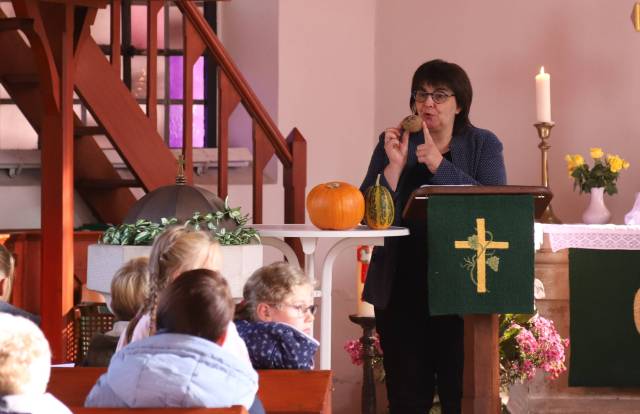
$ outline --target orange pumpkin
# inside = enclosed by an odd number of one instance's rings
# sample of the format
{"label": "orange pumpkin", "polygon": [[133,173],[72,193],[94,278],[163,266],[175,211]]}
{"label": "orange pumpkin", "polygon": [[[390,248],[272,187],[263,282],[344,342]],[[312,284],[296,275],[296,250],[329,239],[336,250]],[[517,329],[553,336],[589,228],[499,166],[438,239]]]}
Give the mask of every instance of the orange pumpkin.
{"label": "orange pumpkin", "polygon": [[362,220],[364,216],[365,205],[364,198],[359,189],[345,182],[330,182],[315,186],[309,193],[306,200],[307,210],[312,223],[320,229],[331,230],[343,230],[352,228],[358,225]]}

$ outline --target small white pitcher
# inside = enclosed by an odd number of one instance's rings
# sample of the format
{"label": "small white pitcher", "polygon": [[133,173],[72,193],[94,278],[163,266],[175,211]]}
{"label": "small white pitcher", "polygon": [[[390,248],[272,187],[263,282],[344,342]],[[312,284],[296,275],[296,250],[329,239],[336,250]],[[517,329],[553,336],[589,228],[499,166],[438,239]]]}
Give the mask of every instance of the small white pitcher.
{"label": "small white pitcher", "polygon": [[635,201],[633,207],[625,216],[624,220],[626,225],[640,225],[640,191],[636,195]]}

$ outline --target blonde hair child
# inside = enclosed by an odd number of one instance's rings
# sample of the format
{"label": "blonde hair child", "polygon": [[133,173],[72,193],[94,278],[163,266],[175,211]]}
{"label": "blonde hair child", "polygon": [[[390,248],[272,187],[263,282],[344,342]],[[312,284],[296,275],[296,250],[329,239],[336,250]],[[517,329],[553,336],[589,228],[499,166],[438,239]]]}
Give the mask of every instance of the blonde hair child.
{"label": "blonde hair child", "polygon": [[[120,338],[117,350],[132,342],[154,334],[156,330],[156,318],[158,303],[160,295],[172,281],[182,273],[191,270],[201,268],[213,270],[219,270],[222,259],[218,243],[209,232],[193,230],[192,228],[184,226],[172,226],[167,229],[154,240],[149,259],[149,293],[143,305],[135,317],[131,320],[127,329]],[[244,343],[238,336],[235,326],[232,322],[228,328],[228,338],[223,347],[243,359],[248,359],[248,352]]]}
{"label": "blonde hair child", "polygon": [[51,352],[48,343],[41,330],[32,322],[25,318],[4,313],[0,313],[0,366],[0,411],[9,413],[56,414],[71,414],[70,410],[50,394],[45,394],[50,375]]}
{"label": "blonde hair child", "polygon": [[[217,271],[220,254],[218,244],[209,233],[194,230],[185,226],[172,226],[167,229],[154,240],[149,258],[149,291],[142,306],[130,323],[127,329],[124,345],[155,333],[156,310],[160,294],[170,283],[176,277],[184,271],[200,268],[209,268]],[[142,324],[146,328],[146,332],[141,328]],[[120,342],[117,350],[121,348]]]}
{"label": "blonde hair child", "polygon": [[255,271],[245,284],[243,291],[243,302],[237,307],[236,322],[240,336],[244,339],[250,350],[249,356],[255,369],[310,369],[313,365],[313,357],[320,344],[311,336],[316,306],[313,302],[313,282],[300,268],[284,262],[276,262]]}
{"label": "blonde hair child", "polygon": [[[236,315],[237,319],[245,319],[253,321],[272,322],[282,322],[287,323],[310,335],[316,307],[313,303],[313,284],[311,280],[299,267],[291,265],[285,262],[277,262],[262,267],[255,271],[245,284],[243,291],[243,301],[239,307]],[[291,318],[291,306],[295,315]],[[304,313],[303,317],[297,316]]]}
{"label": "blonde hair child", "polygon": [[117,321],[124,321],[128,322],[134,318],[145,301],[149,292],[149,272],[148,265],[150,260],[146,257],[138,257],[129,260],[117,271],[112,280],[111,285],[111,298],[110,309],[115,316]]}
{"label": "blonde hair child", "polygon": [[111,330],[102,334],[97,332],[92,338],[87,353],[82,365],[89,366],[108,366],[112,356],[115,352],[121,335],[127,328],[130,320],[135,317],[148,295],[149,274],[148,267],[148,258],[144,257],[132,258],[119,268],[111,281],[111,301],[109,306],[116,319]]}

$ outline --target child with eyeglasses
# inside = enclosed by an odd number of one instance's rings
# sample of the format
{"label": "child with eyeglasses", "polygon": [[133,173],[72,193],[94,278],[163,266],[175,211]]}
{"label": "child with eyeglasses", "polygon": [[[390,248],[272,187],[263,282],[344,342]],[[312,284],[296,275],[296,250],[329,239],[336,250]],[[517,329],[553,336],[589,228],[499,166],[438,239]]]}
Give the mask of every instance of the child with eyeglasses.
{"label": "child with eyeglasses", "polygon": [[257,269],[245,284],[243,291],[243,300],[236,308],[236,324],[239,334],[246,343],[251,361],[255,369],[312,369],[314,356],[320,343],[311,336],[316,306],[313,302],[313,285],[311,279],[299,268],[284,262],[277,262]]}

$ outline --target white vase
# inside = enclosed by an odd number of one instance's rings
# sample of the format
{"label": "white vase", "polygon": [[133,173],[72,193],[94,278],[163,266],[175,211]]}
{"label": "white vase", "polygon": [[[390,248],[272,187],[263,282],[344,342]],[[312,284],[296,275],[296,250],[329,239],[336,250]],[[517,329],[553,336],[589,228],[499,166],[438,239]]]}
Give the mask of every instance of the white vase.
{"label": "white vase", "polygon": [[625,224],[630,225],[640,225],[640,192],[636,193],[636,197],[635,202],[632,209],[625,215]]}
{"label": "white vase", "polygon": [[604,224],[609,222],[611,214],[604,203],[604,187],[596,187],[591,189],[589,205],[582,215],[582,219],[585,224]]}

